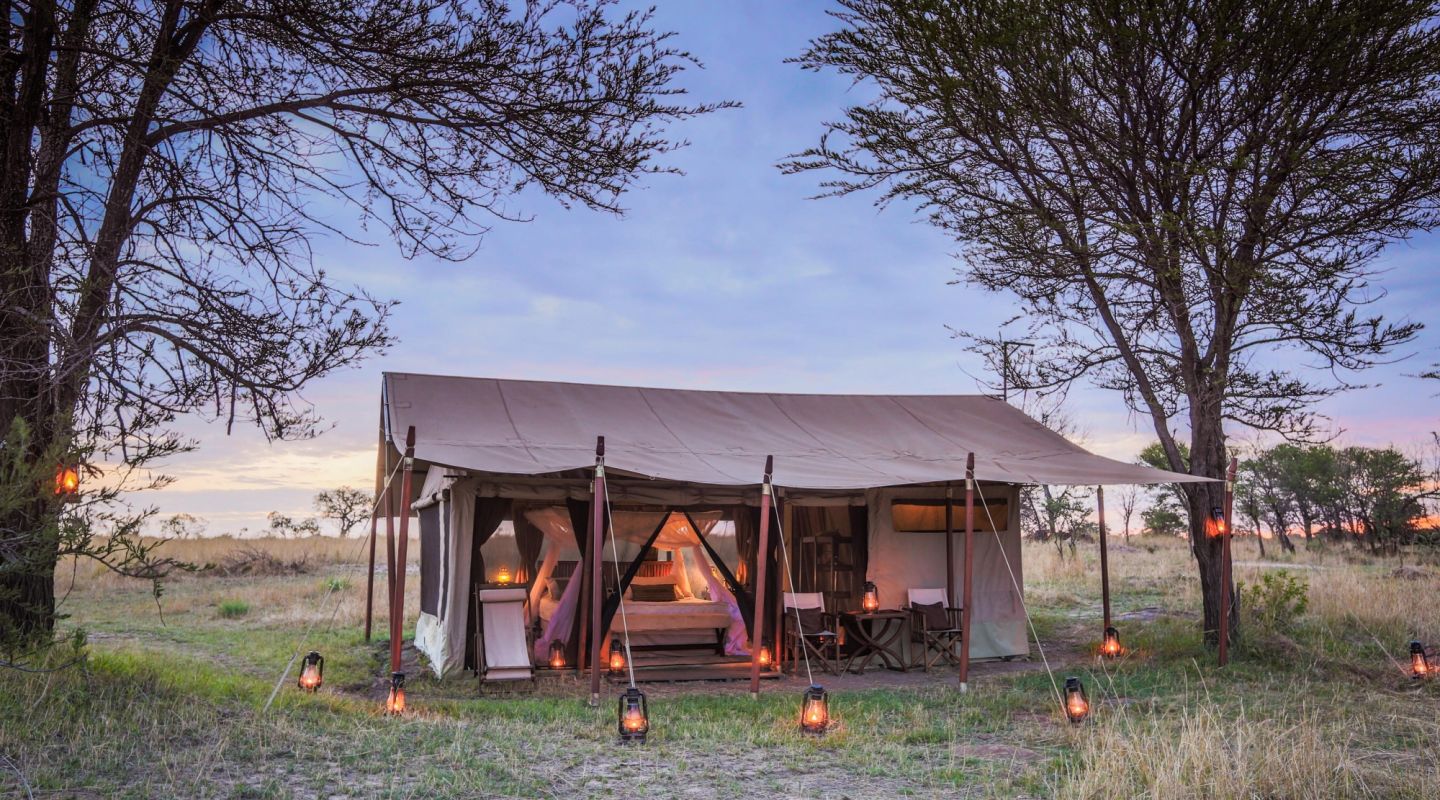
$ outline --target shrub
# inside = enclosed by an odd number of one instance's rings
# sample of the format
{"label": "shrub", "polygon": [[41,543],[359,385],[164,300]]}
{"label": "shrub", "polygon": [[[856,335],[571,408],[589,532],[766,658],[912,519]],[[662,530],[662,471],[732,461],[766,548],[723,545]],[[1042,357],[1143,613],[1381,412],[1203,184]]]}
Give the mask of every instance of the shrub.
{"label": "shrub", "polygon": [[324,581],[321,588],[327,592],[335,592],[347,590],[351,587],[351,583],[347,579],[336,577],[331,577]]}
{"label": "shrub", "polygon": [[1308,606],[1308,581],[1285,570],[1262,573],[1258,582],[1248,586],[1242,583],[1237,587],[1243,601],[1242,608],[1248,609],[1248,620],[1260,627],[1270,630],[1281,631],[1289,629],[1297,618],[1304,614]]}
{"label": "shrub", "polygon": [[244,616],[250,611],[250,605],[246,602],[242,600],[224,600],[219,603],[218,610],[219,615],[223,618],[236,618]]}

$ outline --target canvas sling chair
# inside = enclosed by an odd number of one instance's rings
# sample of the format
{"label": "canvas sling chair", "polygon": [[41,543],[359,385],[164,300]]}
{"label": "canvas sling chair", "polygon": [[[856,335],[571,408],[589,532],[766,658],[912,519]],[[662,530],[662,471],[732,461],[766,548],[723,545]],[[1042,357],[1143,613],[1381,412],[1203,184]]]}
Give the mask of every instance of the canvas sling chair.
{"label": "canvas sling chair", "polygon": [[[930,667],[942,661],[957,667],[959,662],[956,650],[963,636],[961,609],[950,607],[946,600],[946,592],[939,588],[913,588],[908,590],[908,594],[912,641],[921,644],[921,659],[924,670],[928,672]],[[924,610],[918,606],[931,606]]]}
{"label": "canvas sling chair", "polygon": [[[838,616],[825,611],[823,594],[818,592],[810,593],[800,593],[784,592],[784,638],[792,664],[800,661],[806,652],[826,673],[840,675],[839,628]],[[814,627],[807,625],[802,630],[798,625],[796,609],[804,616],[813,616],[820,622]],[[819,614],[804,614],[808,610]]]}
{"label": "canvas sling chair", "polygon": [[509,681],[527,681],[533,679],[530,645],[525,617],[528,589],[524,587],[507,588],[477,588],[475,597],[480,613],[476,615],[476,645],[480,652],[476,661],[481,684]]}

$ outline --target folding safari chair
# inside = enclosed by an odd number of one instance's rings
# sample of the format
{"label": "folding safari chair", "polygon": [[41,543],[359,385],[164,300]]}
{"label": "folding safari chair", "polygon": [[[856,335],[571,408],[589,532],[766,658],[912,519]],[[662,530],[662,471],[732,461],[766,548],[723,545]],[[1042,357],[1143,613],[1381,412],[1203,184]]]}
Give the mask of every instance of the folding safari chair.
{"label": "folding safari chair", "polygon": [[[784,639],[792,663],[804,657],[801,649],[820,664],[822,670],[828,673],[838,675],[840,671],[839,662],[839,617],[825,611],[823,593],[800,593],[784,592]],[[820,630],[800,630],[795,609],[819,609],[822,622]]]}
{"label": "folding safari chair", "polygon": [[[924,669],[927,673],[931,666],[942,661],[952,665],[959,665],[955,650],[963,635],[961,609],[950,607],[944,589],[934,588],[912,588],[907,591],[911,618],[912,641],[922,644],[921,659]],[[915,606],[941,604],[947,623],[940,627],[937,620],[928,619],[926,614]]]}
{"label": "folding safari chair", "polygon": [[476,616],[476,645],[479,651],[476,663],[481,666],[478,671],[482,689],[486,683],[496,682],[534,680],[528,633],[525,621],[525,608],[529,591],[523,587],[500,589],[477,588],[476,593],[476,604],[480,611]]}

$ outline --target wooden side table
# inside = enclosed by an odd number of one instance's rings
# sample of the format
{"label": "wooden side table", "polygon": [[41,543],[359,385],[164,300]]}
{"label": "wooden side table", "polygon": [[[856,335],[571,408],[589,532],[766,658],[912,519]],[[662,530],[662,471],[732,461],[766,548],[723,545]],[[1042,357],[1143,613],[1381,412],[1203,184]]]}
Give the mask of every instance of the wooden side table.
{"label": "wooden side table", "polygon": [[875,612],[847,612],[841,614],[841,619],[850,634],[853,651],[845,665],[846,670],[863,672],[877,657],[885,668],[908,672],[909,667],[902,649],[906,644],[909,621],[909,614],[902,610],[880,610]]}

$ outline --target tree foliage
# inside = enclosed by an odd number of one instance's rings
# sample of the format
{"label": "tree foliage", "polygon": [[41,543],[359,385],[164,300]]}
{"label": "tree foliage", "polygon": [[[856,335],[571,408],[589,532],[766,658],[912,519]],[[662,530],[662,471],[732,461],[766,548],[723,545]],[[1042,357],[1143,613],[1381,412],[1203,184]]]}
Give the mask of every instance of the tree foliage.
{"label": "tree foliage", "polygon": [[347,486],[341,486],[336,489],[321,491],[314,497],[314,506],[322,518],[334,520],[341,538],[348,537],[352,530],[370,516],[375,500],[373,493]]}
{"label": "tree foliage", "polygon": [[[1440,28],[1429,0],[1317,3],[1300,0],[1185,0],[1167,3],[1099,0],[841,0],[840,29],[814,40],[798,62],[853,77],[873,90],[828,127],[819,145],[790,159],[787,171],[827,171],[826,191],[836,195],[875,189],[881,202],[910,201],[964,245],[962,279],[1018,299],[1034,347],[1010,362],[1032,371],[1007,377],[1013,387],[1057,390],[1081,379],[1116,391],[1153,425],[1168,469],[1219,479],[1227,468],[1226,422],[1302,437],[1314,430],[1313,402],[1347,386],[1346,373],[1367,367],[1416,335],[1417,323],[1388,321],[1375,310],[1374,261],[1387,244],[1440,223],[1440,91]],[[1219,628],[1220,543],[1199,528],[1224,491],[1218,484],[1184,484],[1209,638]],[[977,332],[971,338],[987,359],[1005,351],[992,333]]]}
{"label": "tree foliage", "polygon": [[[0,426],[24,425],[26,474],[46,474],[60,458],[128,472],[193,446],[171,424],[182,414],[256,425],[269,437],[294,438],[318,433],[318,419],[299,392],[306,384],[387,346],[390,303],[333,281],[311,255],[316,236],[347,237],[359,229],[396,242],[405,254],[464,259],[493,221],[524,217],[506,201],[518,192],[612,212],[641,176],[670,169],[659,160],[679,143],[665,134],[668,124],[718,107],[681,102],[674,78],[695,61],[652,27],[649,12],[620,12],[604,0],[374,0],[335,3],[318,0],[35,0],[8,4],[0,81]],[[43,479],[6,488],[25,499],[0,515],[0,633],[42,634],[53,625],[54,530],[62,514]],[[106,529],[110,541],[135,524]]]}

